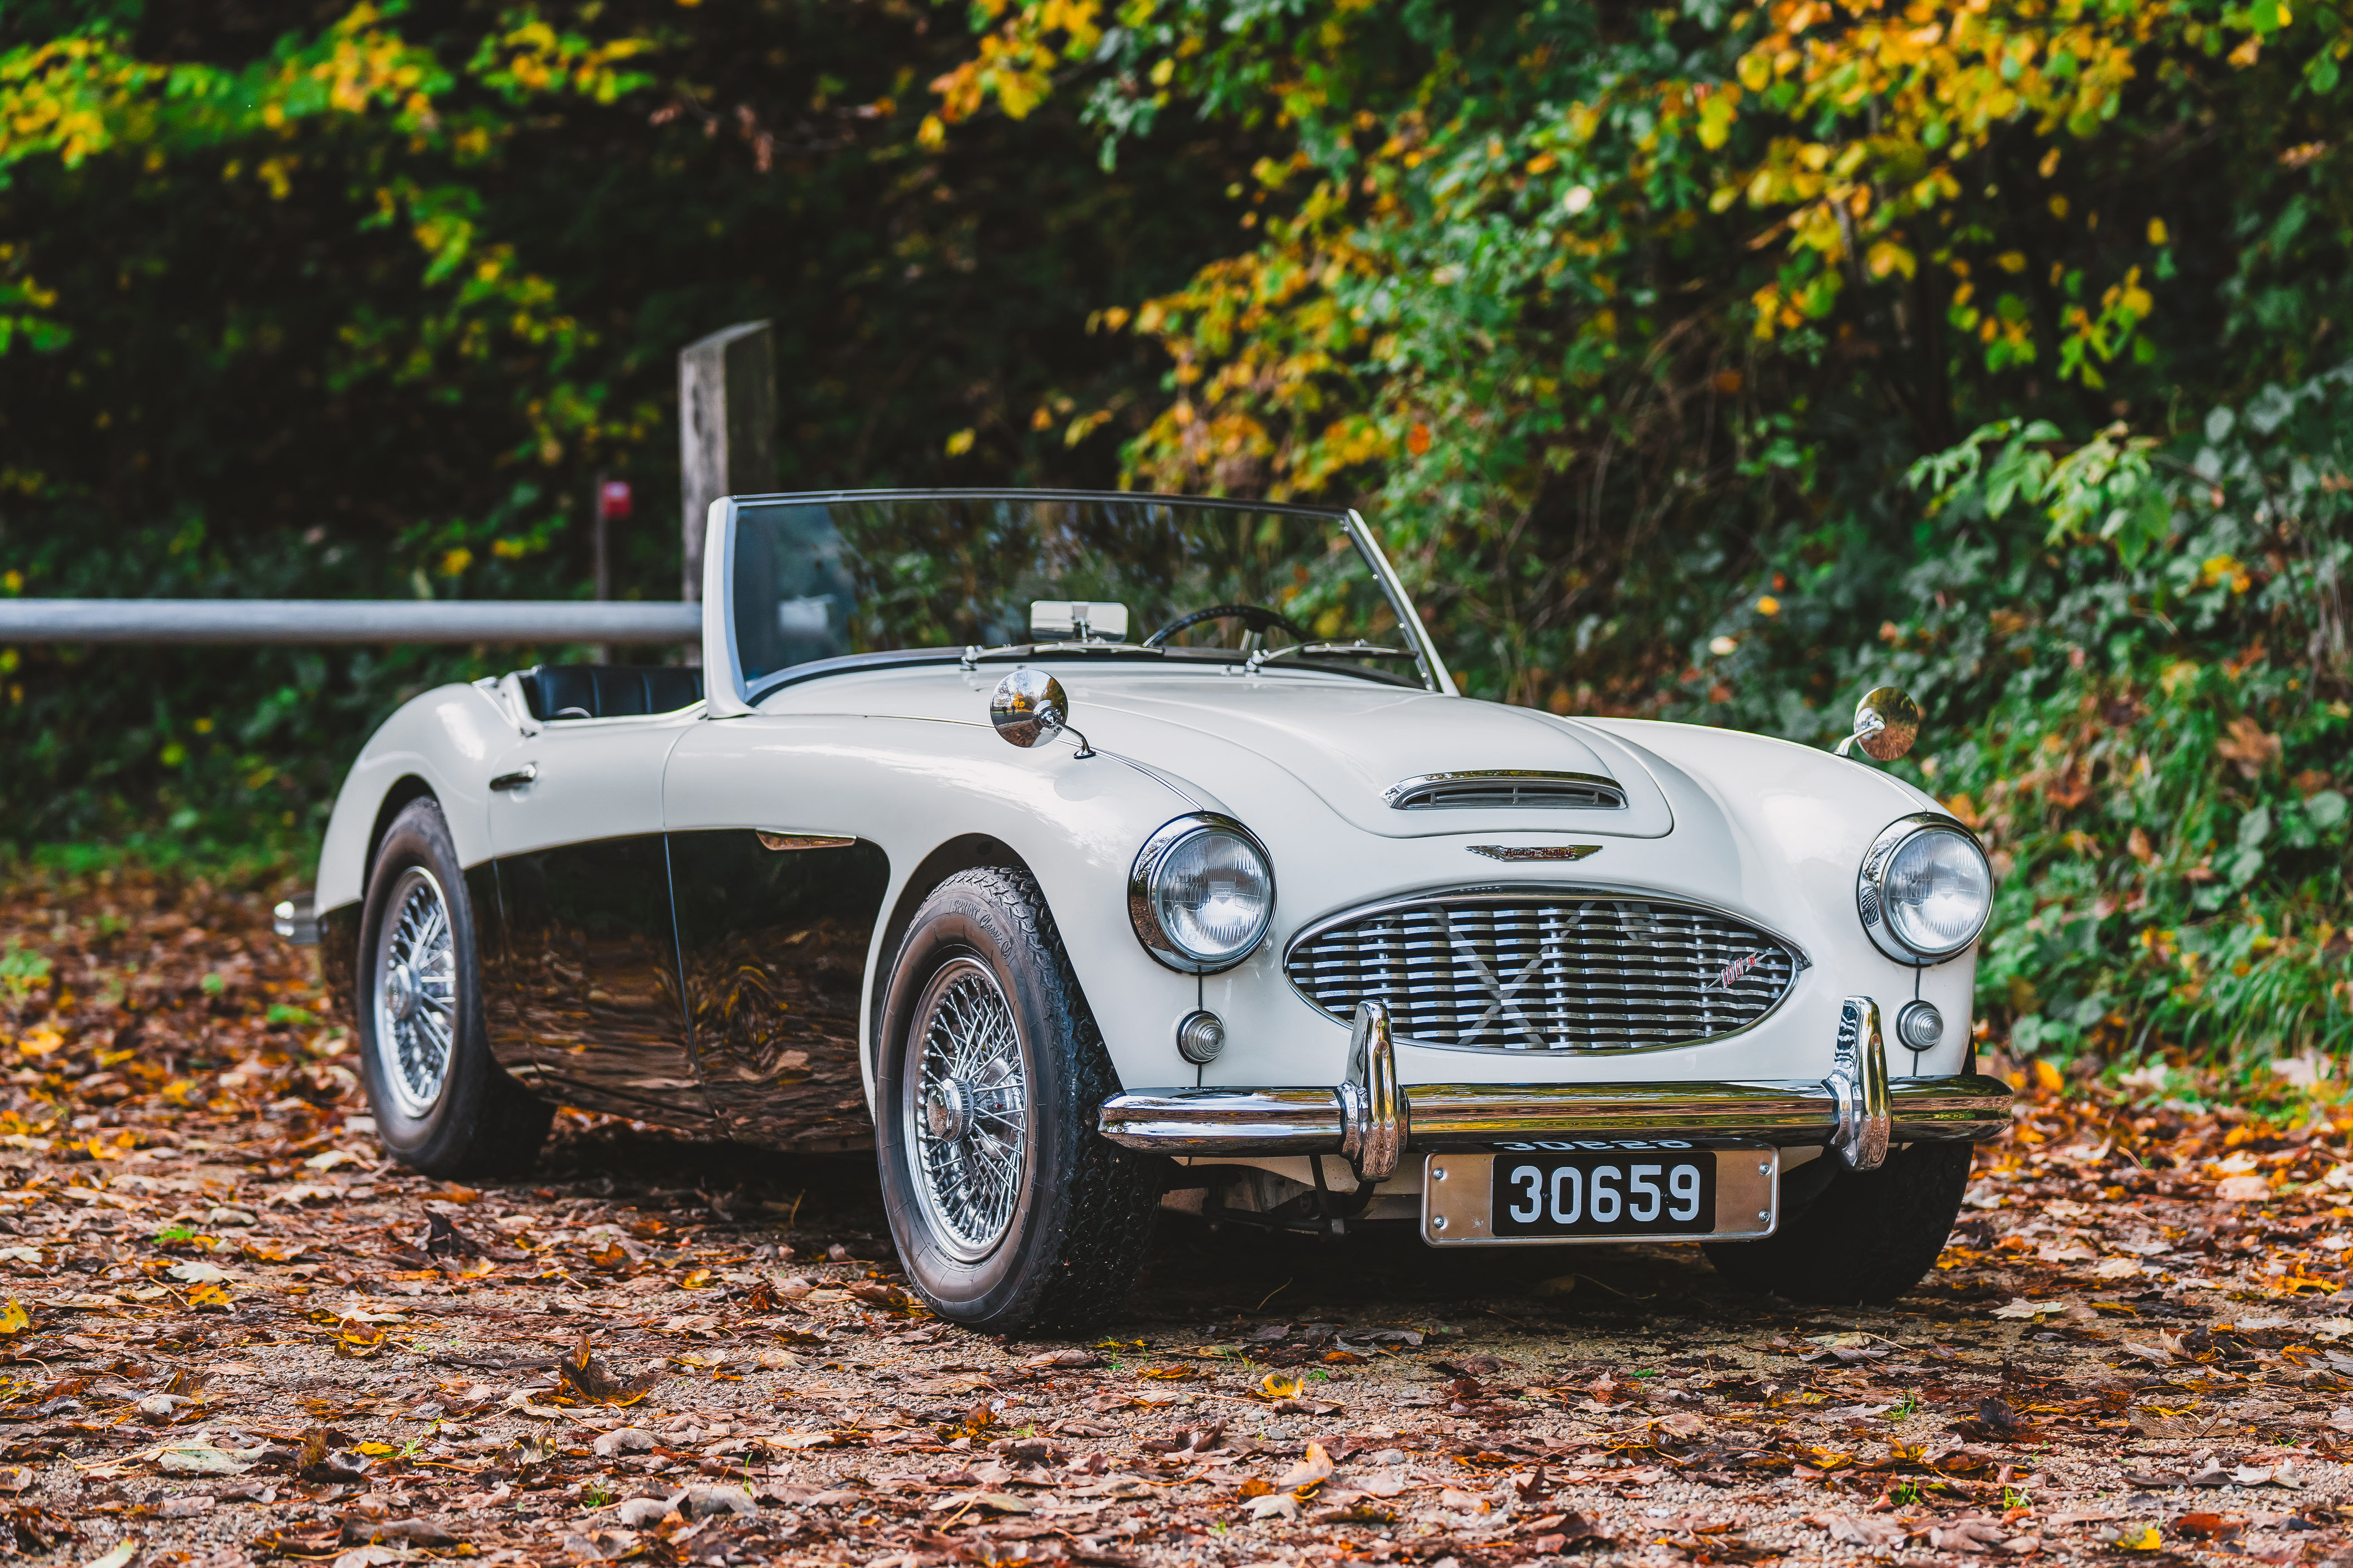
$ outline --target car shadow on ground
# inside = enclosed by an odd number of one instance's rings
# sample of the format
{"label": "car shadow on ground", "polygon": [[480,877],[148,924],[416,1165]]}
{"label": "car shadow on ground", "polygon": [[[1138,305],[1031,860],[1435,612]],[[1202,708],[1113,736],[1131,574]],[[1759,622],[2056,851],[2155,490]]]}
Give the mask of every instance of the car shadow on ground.
{"label": "car shadow on ground", "polygon": [[[1430,1248],[1411,1221],[1351,1222],[1338,1237],[1163,1212],[1146,1267],[1118,1325],[1226,1324],[1240,1317],[1335,1318],[1363,1323],[1451,1314],[1472,1325],[1542,1333],[1588,1328],[1620,1334],[1682,1318],[1692,1321],[1784,1317],[1790,1306],[1738,1291],[1717,1278],[1698,1246],[1618,1245]],[[733,1142],[700,1140],[637,1123],[566,1113],[533,1175],[518,1184],[691,1211],[716,1235],[733,1230],[786,1260],[824,1258],[834,1247],[895,1275],[895,1258],[871,1152],[797,1156]]]}

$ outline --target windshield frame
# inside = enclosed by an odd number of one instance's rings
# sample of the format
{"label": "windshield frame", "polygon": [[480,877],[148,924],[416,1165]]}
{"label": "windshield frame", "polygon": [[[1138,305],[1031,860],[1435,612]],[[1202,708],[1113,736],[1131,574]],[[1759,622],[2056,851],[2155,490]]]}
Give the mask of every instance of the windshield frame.
{"label": "windshield frame", "polygon": [[[839,489],[725,496],[712,502],[707,518],[703,597],[719,614],[704,616],[703,661],[707,670],[725,668],[725,683],[706,681],[708,710],[714,717],[752,712],[759,700],[786,685],[839,673],[910,664],[998,662],[1008,658],[1166,659],[1167,651],[1134,643],[1029,644],[984,649],[949,647],[881,650],[815,660],[769,672],[747,684],[738,657],[734,622],[733,542],[739,511],[752,506],[909,500],[1079,502],[1096,500],[1159,502],[1183,507],[1303,518],[1337,525],[1355,545],[1395,613],[1419,679],[1326,661],[1288,661],[1270,671],[1349,675],[1450,696],[1460,694],[1416,608],[1362,515],[1352,508],[1324,508],[1151,492],[978,488]],[[1242,658],[1198,659],[1207,650],[1184,649],[1184,665],[1212,664],[1221,668]]]}

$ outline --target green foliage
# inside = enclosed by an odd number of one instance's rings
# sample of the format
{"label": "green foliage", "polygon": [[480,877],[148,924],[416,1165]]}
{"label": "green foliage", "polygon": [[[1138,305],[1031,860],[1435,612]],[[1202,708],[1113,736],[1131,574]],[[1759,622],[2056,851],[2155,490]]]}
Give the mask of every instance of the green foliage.
{"label": "green foliage", "polygon": [[[784,486],[1111,482],[1364,504],[1471,689],[1559,711],[1645,712],[1829,742],[1862,688],[1897,679],[1929,708],[1925,753],[1901,768],[1981,825],[2006,868],[1980,1005],[2021,1047],[2255,1053],[2347,1046],[2348,396],[2345,323],[2353,322],[2353,23],[2341,9],[2184,0],[2006,0],[1969,7],[1782,0],[1754,9],[1170,0],[990,0],[967,17],[911,0],[359,6],[281,31],[228,5],[29,0],[0,22],[0,593],[569,595],[586,592],[588,486],[602,472],[636,480],[642,513],[621,538],[624,594],[675,593],[672,353],[728,321],[773,317],[783,346]],[[174,651],[0,649],[6,837],[51,860],[102,836],[146,853],[272,864],[301,854],[358,737],[408,692],[528,661],[536,650]]]}
{"label": "green foliage", "polygon": [[44,954],[12,941],[0,953],[0,991],[4,991],[12,1005],[20,1004],[48,983],[52,969],[51,960]]}
{"label": "green foliage", "polygon": [[2352,906],[2344,870],[2353,855],[2344,770],[2353,723],[2346,680],[2347,585],[2353,563],[2353,366],[2209,414],[2189,437],[2169,446],[2104,437],[2067,450],[2051,426],[2000,422],[1913,466],[1908,478],[1927,498],[1929,543],[1900,579],[1876,640],[1857,647],[1801,606],[1859,595],[1810,559],[1821,537],[1791,536],[1782,571],[1793,611],[1739,626],[1739,645],[1692,674],[1687,715],[1824,741],[1837,731],[1836,710],[1806,710],[1764,695],[1778,688],[1844,692],[1891,679],[1921,695],[1932,716],[1922,754],[1898,767],[1984,834],[2001,876],[1993,929],[1979,966],[1979,1010],[2020,1048],[2143,1054],[2160,1047],[2256,1057],[2353,1049]]}
{"label": "green foliage", "polygon": [[[1206,135],[1148,187],[1096,174],[1092,145],[1057,111],[923,150],[921,84],[952,66],[965,42],[921,0],[781,1],[689,10],[658,0],[516,7],[496,0],[312,11],[124,0],[46,0],[0,11],[0,595],[586,597],[591,567],[587,499],[599,475],[633,480],[638,510],[616,540],[622,597],[678,595],[675,351],[695,336],[747,318],[776,323],[783,426],[778,486],[1110,481],[1155,371],[1145,346],[1076,330],[1087,312],[1172,286],[1213,252],[1209,197],[1239,140]],[[360,739],[403,699],[428,687],[585,649],[0,649],[0,840],[20,847],[136,842],[146,858],[294,858],[305,852]]]}

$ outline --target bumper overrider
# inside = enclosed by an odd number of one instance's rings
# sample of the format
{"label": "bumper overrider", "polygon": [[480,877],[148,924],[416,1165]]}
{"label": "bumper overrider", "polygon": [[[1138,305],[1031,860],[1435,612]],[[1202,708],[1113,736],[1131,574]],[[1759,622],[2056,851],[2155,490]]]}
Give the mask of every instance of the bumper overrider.
{"label": "bumper overrider", "polygon": [[1975,1073],[1945,1078],[1889,1079],[1876,1002],[1861,996],[1845,998],[1829,1072],[1820,1080],[1401,1085],[1398,1080],[1388,1010],[1379,1002],[1360,1003],[1354,1016],[1349,1078],[1335,1087],[1145,1089],[1112,1096],[1099,1110],[1102,1135],[1127,1148],[1171,1155],[1214,1156],[1340,1155],[1348,1159],[1360,1182],[1378,1182],[1394,1174],[1404,1152],[1481,1149],[1506,1142],[1672,1140],[1825,1146],[1859,1172],[1877,1168],[1891,1146],[1918,1142],[1983,1142],[2010,1126],[2011,1089],[2000,1079]]}

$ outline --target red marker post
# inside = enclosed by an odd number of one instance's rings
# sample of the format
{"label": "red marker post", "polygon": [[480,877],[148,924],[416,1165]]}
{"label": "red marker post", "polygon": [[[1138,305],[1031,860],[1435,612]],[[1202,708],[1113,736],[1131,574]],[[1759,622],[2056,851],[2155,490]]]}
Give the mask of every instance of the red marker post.
{"label": "red marker post", "polygon": [[[599,476],[596,482],[592,504],[592,533],[595,598],[601,602],[612,597],[611,560],[609,543],[609,526],[613,521],[629,520],[633,511],[633,491],[628,480]],[[609,661],[609,649],[599,648],[595,655],[599,662]]]}
{"label": "red marker post", "polygon": [[628,480],[599,477],[596,485],[593,506],[593,545],[595,595],[600,602],[611,598],[611,581],[608,526],[613,521],[628,520],[633,512],[633,492]]}

